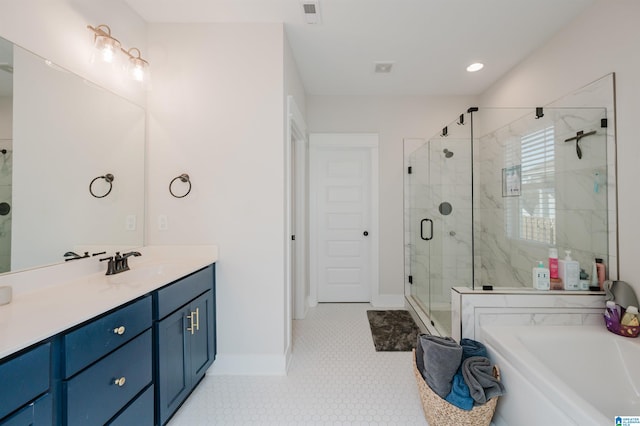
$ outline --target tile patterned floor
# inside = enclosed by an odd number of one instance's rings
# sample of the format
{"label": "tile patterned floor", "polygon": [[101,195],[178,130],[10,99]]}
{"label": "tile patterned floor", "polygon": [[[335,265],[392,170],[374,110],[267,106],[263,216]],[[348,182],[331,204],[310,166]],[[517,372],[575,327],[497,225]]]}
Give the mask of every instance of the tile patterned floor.
{"label": "tile patterned floor", "polygon": [[170,422],[169,426],[231,425],[426,425],[413,375],[410,352],[375,352],[365,310],[374,309],[368,304],[321,304],[309,311],[306,319],[294,322],[293,359],[287,376],[207,376]]}

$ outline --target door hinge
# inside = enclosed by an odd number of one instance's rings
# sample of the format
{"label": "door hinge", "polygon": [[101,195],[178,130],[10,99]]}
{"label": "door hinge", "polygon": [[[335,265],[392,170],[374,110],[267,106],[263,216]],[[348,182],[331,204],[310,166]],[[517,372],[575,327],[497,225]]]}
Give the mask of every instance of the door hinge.
{"label": "door hinge", "polygon": [[291,240],[294,241],[295,241],[296,237],[295,239],[295,235],[291,235]]}
{"label": "door hinge", "polygon": [[408,279],[409,283],[412,284],[413,284],[413,277],[410,275],[409,274]]}
{"label": "door hinge", "polygon": [[603,118],[602,120],[601,118],[601,128],[607,128],[608,126],[608,120],[607,118]]}
{"label": "door hinge", "polygon": [[412,174],[412,168],[410,165],[408,168],[408,174]]}

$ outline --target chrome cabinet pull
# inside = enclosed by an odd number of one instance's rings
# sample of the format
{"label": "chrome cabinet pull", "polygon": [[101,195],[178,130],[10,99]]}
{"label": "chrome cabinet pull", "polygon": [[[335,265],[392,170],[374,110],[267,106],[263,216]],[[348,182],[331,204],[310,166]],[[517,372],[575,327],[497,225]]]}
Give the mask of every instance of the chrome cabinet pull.
{"label": "chrome cabinet pull", "polygon": [[113,329],[113,333],[118,335],[122,335],[124,334],[126,329],[125,328],[124,326],[120,326]]}
{"label": "chrome cabinet pull", "polygon": [[124,376],[119,378],[118,378],[114,380],[114,384],[120,387],[124,386],[125,382],[126,382],[126,378]]}
{"label": "chrome cabinet pull", "polygon": [[191,311],[189,316],[188,314],[187,318],[190,320],[190,325],[187,329],[187,331],[190,331],[192,335],[195,334],[195,331],[199,331],[199,308],[195,308],[197,309],[195,311]]}

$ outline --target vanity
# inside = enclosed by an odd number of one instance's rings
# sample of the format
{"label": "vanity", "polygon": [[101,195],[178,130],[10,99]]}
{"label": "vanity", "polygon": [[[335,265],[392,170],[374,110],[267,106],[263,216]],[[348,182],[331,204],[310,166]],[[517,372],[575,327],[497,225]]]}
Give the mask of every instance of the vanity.
{"label": "vanity", "polygon": [[[166,423],[198,384],[214,361],[216,352],[215,298],[215,264],[217,260],[217,248],[211,246],[177,247],[144,247],[140,258],[130,261],[131,270],[108,276],[103,273],[105,265],[94,258],[83,259],[74,264],[55,265],[15,274],[14,300],[0,308],[0,425],[161,425]],[[12,279],[9,275],[0,277],[2,286]],[[29,281],[29,285],[19,285],[21,280]],[[42,284],[48,275],[50,283]]]}

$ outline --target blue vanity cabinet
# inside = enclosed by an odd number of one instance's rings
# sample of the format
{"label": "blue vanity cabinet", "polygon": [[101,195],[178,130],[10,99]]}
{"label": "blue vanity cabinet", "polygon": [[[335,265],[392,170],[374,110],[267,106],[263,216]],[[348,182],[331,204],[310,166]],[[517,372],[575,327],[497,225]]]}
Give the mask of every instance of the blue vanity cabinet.
{"label": "blue vanity cabinet", "polygon": [[157,349],[157,364],[155,381],[156,391],[156,422],[161,425],[165,424],[180,406],[203,377],[215,358],[215,285],[214,264],[210,266],[157,291],[155,295],[157,320],[154,327],[156,335]]}
{"label": "blue vanity cabinet", "polygon": [[0,425],[51,425],[53,421],[53,415],[51,399],[49,391],[51,382],[51,343],[47,342],[25,351],[7,360],[0,361],[0,417]]}
{"label": "blue vanity cabinet", "polygon": [[93,425],[104,424],[121,416],[127,417],[128,410],[137,413],[136,425],[153,425],[154,411],[152,404],[145,403],[144,392],[152,391],[153,367],[153,344],[151,295],[143,298],[119,308],[63,335],[62,340],[63,353],[61,362],[62,378],[62,424],[71,426],[76,425]]}

